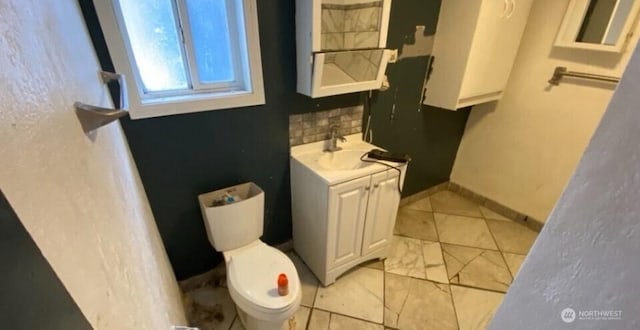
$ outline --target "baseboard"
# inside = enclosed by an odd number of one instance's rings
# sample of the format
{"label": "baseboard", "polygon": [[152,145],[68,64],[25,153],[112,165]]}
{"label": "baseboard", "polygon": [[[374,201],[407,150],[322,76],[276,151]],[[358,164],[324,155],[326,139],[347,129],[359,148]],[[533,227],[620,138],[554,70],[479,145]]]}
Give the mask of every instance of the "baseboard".
{"label": "baseboard", "polygon": [[454,182],[449,182],[448,189],[470,200],[512,220],[520,223],[537,232],[540,232],[545,223],[528,215],[521,213],[506,206],[500,203],[475,192]]}
{"label": "baseboard", "polygon": [[447,190],[449,182],[444,182],[412,195],[405,197],[400,200],[399,206],[401,207],[403,206],[424,198],[441,191]]}
{"label": "baseboard", "polygon": [[437,185],[407,197],[401,199],[400,206],[404,206],[411,203],[429,196],[441,191],[448,190],[456,193],[480,205],[516,222],[518,222],[535,231],[540,232],[544,224],[543,222],[539,220],[527,215],[514,210],[500,203],[474,192],[471,190],[456,183],[448,181]]}

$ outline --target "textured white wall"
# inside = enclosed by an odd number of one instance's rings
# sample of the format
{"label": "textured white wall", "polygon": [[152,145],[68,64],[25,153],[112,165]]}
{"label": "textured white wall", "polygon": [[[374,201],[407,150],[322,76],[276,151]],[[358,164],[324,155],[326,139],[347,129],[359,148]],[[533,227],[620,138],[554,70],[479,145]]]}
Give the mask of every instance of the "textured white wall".
{"label": "textured white wall", "polygon": [[[451,175],[452,181],[544,222],[574,170],[613,93],[613,85],[575,80],[550,89],[547,82],[556,66],[565,66],[572,70],[618,76],[622,74],[634,45],[630,45],[629,51],[621,56],[588,51],[552,48],[553,43],[562,20],[568,1],[548,0],[535,0],[533,5],[517,58],[503,98],[498,102],[476,106],[472,109]],[[636,32],[635,43],[640,33],[640,25]]]}
{"label": "textured white wall", "polygon": [[[640,160],[640,92],[640,47],[636,52],[576,171],[525,261],[515,281],[508,292],[490,327],[495,329],[640,329],[640,287],[637,282],[640,277]],[[560,317],[560,311],[569,307],[577,311],[621,311],[621,320],[598,321],[577,319],[571,323],[565,323]]]}
{"label": "textured white wall", "polygon": [[92,140],[84,135],[72,107],[75,100],[106,106],[111,104],[105,89],[99,82],[97,61],[76,0],[2,0],[0,4],[0,128],[0,186],[30,234],[92,326],[97,329],[169,329],[171,324],[186,324],[178,288],[122,131],[117,122],[102,128]]}

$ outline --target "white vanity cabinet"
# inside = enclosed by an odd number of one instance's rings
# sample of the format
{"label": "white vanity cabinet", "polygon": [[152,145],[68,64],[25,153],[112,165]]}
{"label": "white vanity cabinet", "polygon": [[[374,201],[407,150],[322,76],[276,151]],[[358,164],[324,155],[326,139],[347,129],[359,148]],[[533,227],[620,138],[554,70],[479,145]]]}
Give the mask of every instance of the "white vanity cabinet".
{"label": "white vanity cabinet", "polygon": [[447,0],[442,2],[434,43],[432,71],[426,83],[424,104],[452,110],[500,99],[509,77],[521,40],[533,0]]}
{"label": "white vanity cabinet", "polygon": [[407,165],[400,165],[400,171],[376,164],[354,170],[352,174],[340,173],[340,177],[318,171],[292,154],[291,163],[292,214],[294,249],[325,286],[334,283],[337,277],[362,262],[373,259],[385,259],[388,255],[400,199],[398,183],[402,184]]}
{"label": "white vanity cabinet", "polygon": [[394,169],[382,172],[329,187],[327,242],[327,269],[334,269],[354,261],[360,263],[378,250],[382,249],[390,243],[400,198],[397,186],[399,175]]}

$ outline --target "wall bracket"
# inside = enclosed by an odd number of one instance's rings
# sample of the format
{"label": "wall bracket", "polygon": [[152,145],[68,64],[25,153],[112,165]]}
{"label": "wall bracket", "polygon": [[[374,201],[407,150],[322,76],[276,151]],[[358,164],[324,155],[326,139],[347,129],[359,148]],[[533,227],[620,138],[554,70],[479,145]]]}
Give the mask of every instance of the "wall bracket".
{"label": "wall bracket", "polygon": [[98,128],[106,125],[128,114],[128,97],[125,76],[121,74],[103,71],[100,71],[100,75],[104,83],[107,84],[113,81],[117,81],[120,89],[120,105],[114,109],[107,108],[91,105],[79,102],[75,102],[74,105],[78,117],[85,133],[88,133]]}

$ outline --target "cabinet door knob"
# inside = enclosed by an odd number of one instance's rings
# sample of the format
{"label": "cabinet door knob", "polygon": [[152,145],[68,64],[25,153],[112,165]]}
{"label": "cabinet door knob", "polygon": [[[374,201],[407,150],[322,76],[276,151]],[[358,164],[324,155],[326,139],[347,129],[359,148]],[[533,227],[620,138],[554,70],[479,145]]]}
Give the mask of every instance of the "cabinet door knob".
{"label": "cabinet door knob", "polygon": [[367,185],[364,189],[366,190],[364,191],[369,191],[370,189],[369,185],[368,187]]}
{"label": "cabinet door knob", "polygon": [[374,184],[374,189],[379,187],[379,184]]}

